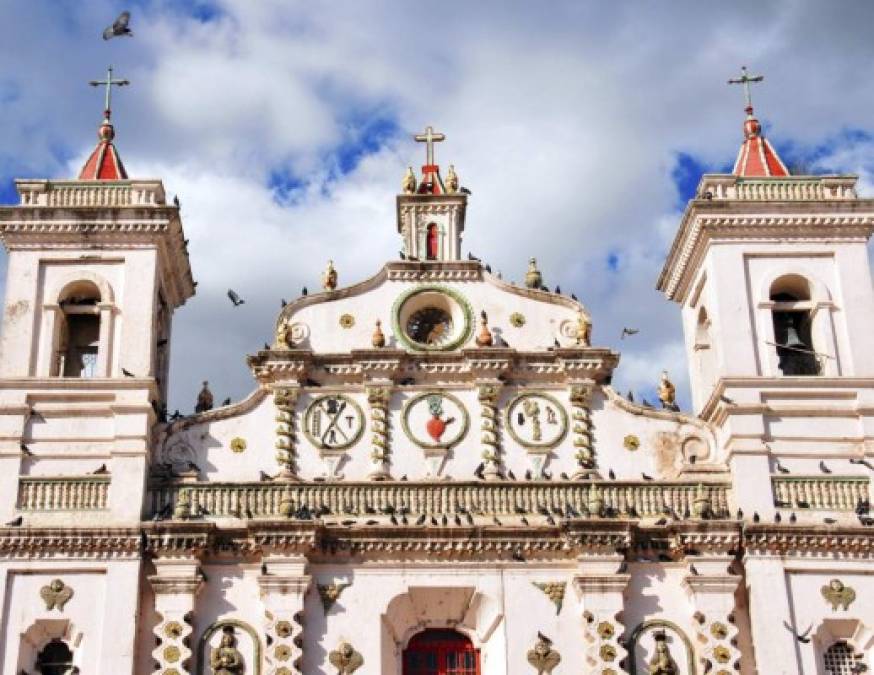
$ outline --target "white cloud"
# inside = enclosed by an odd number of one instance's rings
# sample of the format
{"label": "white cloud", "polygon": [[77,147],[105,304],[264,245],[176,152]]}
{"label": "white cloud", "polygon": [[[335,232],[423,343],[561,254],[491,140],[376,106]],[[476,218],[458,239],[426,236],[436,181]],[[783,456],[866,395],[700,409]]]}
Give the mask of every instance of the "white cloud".
{"label": "white cloud", "polygon": [[[0,5],[0,92],[19,91],[18,98],[0,107],[4,133],[0,166],[68,176],[91,147],[100,111],[100,95],[83,85],[112,61],[134,84],[115,98],[119,149],[132,175],[158,175],[181,200],[199,294],[178,314],[174,334],[173,406],[191,407],[201,379],[210,378],[217,396],[242,396],[251,385],[242,357],[269,339],[281,297],[292,298],[304,284],[314,288],[326,258],[336,260],[343,284],[371,275],[400,248],[394,225],[394,196],[405,165],[421,163],[421,150],[405,135],[431,123],[448,135],[437,151],[441,163],[453,163],[472,192],[465,244],[510,278],[521,279],[528,256],[537,255],[548,283],[577,294],[594,312],[596,341],[625,351],[616,379],[619,389],[646,387],[668,366],[686,401],[678,309],[653,289],[679,217],[671,169],[678,150],[717,165],[731,162],[741,139],[742,93],[724,85],[743,63],[767,75],[753,99],[774,140],[814,147],[844,128],[868,128],[874,93],[857,70],[874,56],[868,32],[874,8],[860,3],[835,9],[818,3],[730,4],[441,3],[439,8],[392,3],[290,3],[223,0],[220,17],[205,23],[185,14],[178,3],[155,2],[134,13],[135,39],[103,42],[96,36],[119,8],[92,2],[73,13],[20,2]],[[345,175],[338,175],[338,150],[359,143],[361,130],[374,118],[396,121],[402,131]],[[864,185],[872,184],[861,144],[838,140],[829,158],[838,167],[865,172]],[[302,182],[291,201],[275,200],[267,179],[276,170]],[[235,311],[223,295],[232,286],[248,300]],[[641,328],[634,340],[618,341],[623,324]],[[617,271],[609,270],[605,258],[613,251],[620,257]]]}

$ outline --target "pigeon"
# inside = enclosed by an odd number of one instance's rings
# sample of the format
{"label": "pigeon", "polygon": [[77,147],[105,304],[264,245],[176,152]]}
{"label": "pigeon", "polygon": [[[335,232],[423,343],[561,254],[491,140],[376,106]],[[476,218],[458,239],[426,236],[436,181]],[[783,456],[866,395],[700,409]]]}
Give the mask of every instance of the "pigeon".
{"label": "pigeon", "polygon": [[556,339],[554,339],[554,344],[553,346],[557,348],[562,346],[561,345],[560,342]]}
{"label": "pigeon", "polygon": [[425,522],[427,517],[426,514],[422,514],[416,519],[415,523],[416,526],[420,526],[424,525]]}
{"label": "pigeon", "polygon": [[490,265],[488,264],[485,265],[485,270],[486,272],[491,274],[492,273],[492,269]]}
{"label": "pigeon", "polygon": [[516,477],[513,471],[509,469],[507,471],[507,477],[511,480],[516,480]]}
{"label": "pigeon", "polygon": [[557,285],[554,292],[556,293],[554,294],[561,294],[560,286]]}
{"label": "pigeon", "polygon": [[472,195],[472,192],[467,188],[463,186],[459,188],[459,192],[466,195]]}
{"label": "pigeon", "polygon": [[819,464],[819,468],[821,472],[827,474],[831,474],[832,470],[828,468],[824,462],[825,461],[820,461]]}
{"label": "pigeon", "polygon": [[825,524],[829,525],[833,525],[838,521],[834,518],[828,517],[825,517],[823,520]]}
{"label": "pigeon", "polygon": [[109,40],[115,37],[124,36],[133,37],[133,34],[129,26],[130,20],[130,11],[123,11],[116,19],[111,26],[107,27],[103,32],[102,36],[104,40]]}
{"label": "pigeon", "polygon": [[259,480],[262,482],[268,482],[272,481],[276,477],[268,475],[265,471],[261,470]]}
{"label": "pigeon", "polygon": [[578,300],[577,296],[573,293],[571,293],[571,299],[575,301],[579,301]]}
{"label": "pigeon", "polygon": [[235,307],[245,303],[245,300],[240,297],[233,289],[228,289],[227,296],[231,301]]}
{"label": "pigeon", "polygon": [[511,556],[514,561],[521,562],[525,562],[525,559],[520,548],[516,547],[513,551]]}
{"label": "pigeon", "polygon": [[281,298],[281,308],[283,308],[287,306],[287,301],[285,298]]}
{"label": "pigeon", "polygon": [[467,257],[468,257],[469,262],[470,261],[482,262],[480,258],[475,256],[472,252],[469,252]]}
{"label": "pigeon", "polygon": [[783,474],[789,474],[790,470],[783,465],[782,464],[779,459],[780,458],[776,458],[775,461],[775,467],[778,471],[779,472]]}
{"label": "pigeon", "polygon": [[270,351],[271,349],[271,347],[269,343],[267,342],[265,342],[263,348],[266,351]]}
{"label": "pigeon", "polygon": [[341,520],[341,524],[348,527],[354,525],[356,521],[352,519]]}
{"label": "pigeon", "polygon": [[498,526],[502,526],[502,522],[496,517],[498,516],[493,516],[492,519],[493,524],[497,525]]}
{"label": "pigeon", "polygon": [[775,523],[779,523],[782,521],[782,517],[780,513],[778,512],[776,512],[774,516],[774,521]]}
{"label": "pigeon", "polygon": [[694,565],[695,564],[690,564],[689,569],[690,573],[695,576],[696,576],[700,575],[697,569]]}
{"label": "pigeon", "polygon": [[795,524],[797,521],[797,516],[795,512],[790,513],[789,521],[790,523]]}
{"label": "pigeon", "polygon": [[403,251],[399,251],[399,256],[401,260],[406,260],[406,256],[404,252]]}
{"label": "pigeon", "polygon": [[438,526],[439,524],[435,516],[432,515],[430,518],[430,524],[433,526]]}
{"label": "pigeon", "polygon": [[484,479],[484,471],[485,465],[483,461],[474,469],[474,476],[479,479]]}
{"label": "pigeon", "polygon": [[306,286],[304,286],[301,291],[301,295],[303,296],[307,296],[308,294],[308,290]]}
{"label": "pigeon", "polygon": [[626,393],[626,398],[629,402],[634,403],[634,395],[632,390],[628,390],[627,395]]}
{"label": "pigeon", "polygon": [[400,478],[399,480],[403,482],[406,481],[408,481],[408,477],[407,474],[403,474]]}
{"label": "pigeon", "polygon": [[850,458],[849,461],[852,464],[862,465],[874,471],[874,466],[870,462],[865,459],[858,459]]}
{"label": "pigeon", "polygon": [[643,480],[647,481],[651,481],[654,479],[653,478],[645,473],[641,473]]}
{"label": "pigeon", "polygon": [[157,346],[161,347],[165,346],[168,342],[168,338],[162,338],[157,341]]}
{"label": "pigeon", "polygon": [[5,526],[10,527],[18,527],[22,525],[23,520],[23,516],[18,516],[12,520],[5,523]]}
{"label": "pigeon", "polygon": [[719,398],[720,398],[721,401],[730,405],[734,405],[735,401],[732,399],[726,396],[721,394]]}
{"label": "pigeon", "polygon": [[738,520],[742,520],[744,515],[742,509],[739,508],[736,513],[736,519]]}
{"label": "pigeon", "polygon": [[807,630],[800,634],[795,631],[790,624],[783,620],[784,627],[800,642],[806,644],[811,642],[811,638],[807,637],[812,629],[812,624]]}
{"label": "pigeon", "polygon": [[390,517],[390,521],[392,525],[398,525],[398,521],[395,515],[393,513]]}
{"label": "pigeon", "polygon": [[92,475],[101,475],[108,474],[109,472],[106,464],[105,463],[92,472],[91,471]]}
{"label": "pigeon", "polygon": [[755,523],[759,523],[760,521],[760,515],[757,513],[759,512],[754,512],[753,517],[753,522]]}
{"label": "pigeon", "polygon": [[221,405],[223,406],[227,406],[231,404],[231,399],[230,397],[226,397],[228,398],[224,399]]}
{"label": "pigeon", "polygon": [[178,195],[174,195],[173,200],[174,205],[177,209],[181,207],[180,201],[178,197]]}
{"label": "pigeon", "polygon": [[638,333],[640,329],[623,327],[620,336],[620,340],[624,340],[625,336],[632,336]]}
{"label": "pigeon", "polygon": [[563,480],[570,480],[570,478],[566,472],[561,472],[560,474],[560,478]]}
{"label": "pigeon", "polygon": [[533,474],[531,470],[529,468],[525,473],[525,479],[528,480],[532,480],[533,476]]}
{"label": "pigeon", "polygon": [[523,525],[527,526],[531,525],[530,524],[528,520],[525,516],[521,516],[520,520]]}
{"label": "pigeon", "polygon": [[122,372],[125,377],[130,377],[132,378],[136,376],[133,373],[128,370],[124,368],[121,368]]}

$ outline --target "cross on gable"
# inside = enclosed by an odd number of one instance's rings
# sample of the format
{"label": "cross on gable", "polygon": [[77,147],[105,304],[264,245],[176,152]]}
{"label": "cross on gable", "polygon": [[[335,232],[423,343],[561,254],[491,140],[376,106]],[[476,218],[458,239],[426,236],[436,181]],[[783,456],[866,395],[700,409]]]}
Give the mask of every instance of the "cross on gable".
{"label": "cross on gable", "polygon": [[432,126],[427,126],[424,133],[415,135],[414,138],[417,142],[422,142],[426,143],[426,165],[430,166],[434,164],[434,143],[444,141],[446,136],[442,133],[434,131]]}
{"label": "cross on gable", "polygon": [[750,83],[757,83],[762,82],[764,78],[762,75],[756,76],[752,76],[748,75],[746,66],[742,66],[741,71],[741,77],[736,79],[729,79],[727,84],[739,84],[743,85],[745,91],[746,103],[747,108],[752,109]]}
{"label": "cross on gable", "polygon": [[119,86],[117,87],[127,86],[131,83],[126,79],[112,79],[113,69],[110,64],[107,71],[107,76],[105,80],[93,80],[89,82],[90,86],[96,87],[99,86],[106,86],[105,99],[105,112],[107,117],[109,117],[111,110],[111,90],[112,86]]}

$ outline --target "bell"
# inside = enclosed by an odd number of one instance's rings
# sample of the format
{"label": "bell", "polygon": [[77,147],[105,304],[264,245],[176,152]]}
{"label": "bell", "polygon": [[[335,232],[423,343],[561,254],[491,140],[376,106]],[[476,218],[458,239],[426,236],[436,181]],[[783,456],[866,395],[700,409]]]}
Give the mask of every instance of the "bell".
{"label": "bell", "polygon": [[797,348],[807,348],[807,345],[800,340],[797,330],[794,326],[790,325],[787,329],[787,333],[786,342],[784,346],[788,347]]}

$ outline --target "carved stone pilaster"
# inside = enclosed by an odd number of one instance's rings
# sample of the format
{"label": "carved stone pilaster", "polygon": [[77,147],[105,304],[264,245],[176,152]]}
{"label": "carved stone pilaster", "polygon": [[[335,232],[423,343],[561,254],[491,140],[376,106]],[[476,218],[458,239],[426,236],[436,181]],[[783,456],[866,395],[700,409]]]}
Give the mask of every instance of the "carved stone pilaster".
{"label": "carved stone pilaster", "polygon": [[258,583],[265,612],[265,628],[268,638],[268,646],[266,651],[267,675],[293,674],[298,675],[303,673],[301,666],[304,599],[311,583],[311,577],[306,574],[306,559],[302,557],[288,557],[270,556],[263,559],[267,573],[258,577]]}
{"label": "carved stone pilaster", "polygon": [[188,558],[155,559],[156,574],[149,577],[155,596],[155,608],[161,617],[160,623],[152,630],[157,638],[157,645],[151,653],[156,663],[154,673],[176,672],[180,675],[189,675],[192,653],[190,638],[192,631],[191,618],[194,608],[195,597],[203,582],[197,560]]}
{"label": "carved stone pilaster", "polygon": [[593,673],[613,672],[618,673],[623,670],[619,664],[627,655],[622,638],[625,627],[621,621],[624,604],[624,597],[631,575],[619,572],[623,556],[604,556],[597,559],[582,561],[573,582],[583,607],[584,635],[587,644],[586,659]]}
{"label": "carved stone pilaster", "polygon": [[478,398],[480,405],[482,458],[484,465],[483,476],[488,480],[494,480],[502,478],[503,474],[498,409],[498,402],[501,386],[499,381],[484,381],[478,383]]}
{"label": "carved stone pilaster", "polygon": [[732,559],[717,556],[702,558],[694,558],[694,570],[683,579],[683,586],[691,600],[694,610],[693,617],[698,639],[703,647],[700,651],[703,668],[706,672],[718,675],[736,672],[740,667],[741,654],[735,643],[738,629],[734,622],[735,602],[735,593],[741,579],[739,575],[729,574],[728,569]]}
{"label": "carved stone pilaster", "polygon": [[294,426],[294,411],[300,392],[297,386],[277,388],[274,393],[274,403],[277,410],[276,417],[277,426],[276,431],[277,440],[275,446],[277,450],[276,458],[281,467],[280,477],[286,480],[298,480],[296,450],[296,432]]}
{"label": "carved stone pilaster", "polygon": [[594,447],[593,426],[591,419],[590,403],[594,384],[590,382],[577,382],[570,385],[569,397],[572,409],[572,428],[575,457],[579,467],[574,474],[573,478],[585,478],[595,474],[597,465]]}
{"label": "carved stone pilaster", "polygon": [[372,480],[391,480],[390,467],[390,453],[388,407],[391,396],[391,385],[381,383],[367,386],[366,391],[370,411],[371,451],[372,468],[368,477]]}

